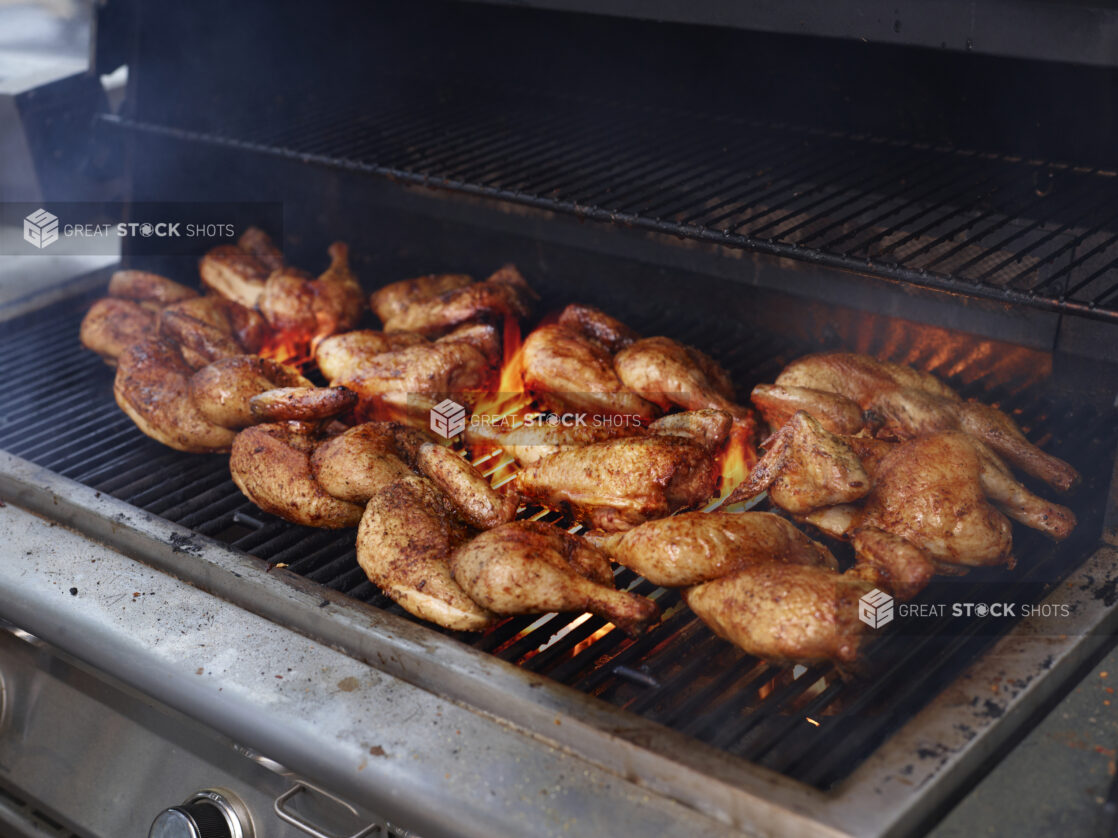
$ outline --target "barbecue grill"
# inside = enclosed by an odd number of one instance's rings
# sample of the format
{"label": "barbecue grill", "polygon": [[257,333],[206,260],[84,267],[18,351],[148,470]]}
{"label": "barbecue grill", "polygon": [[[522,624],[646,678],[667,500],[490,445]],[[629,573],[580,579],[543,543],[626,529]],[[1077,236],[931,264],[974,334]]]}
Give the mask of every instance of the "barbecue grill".
{"label": "barbecue grill", "polygon": [[[251,9],[108,2],[99,12],[94,71],[130,68],[124,109],[99,112],[86,130],[82,158],[111,162],[74,171],[72,201],[121,189],[127,201],[283,201],[285,248],[295,264],[312,264],[328,240],[349,240],[366,288],[441,268],[479,273],[513,260],[542,294],[541,313],[577,300],[600,306],[646,335],[663,334],[706,351],[727,366],[742,394],[805,352],[843,348],[914,365],[1011,414],[1031,439],[1083,472],[1083,486],[1067,499],[1080,524],[1062,544],[1015,527],[1016,567],[935,580],[916,604],[948,604],[946,615],[882,627],[857,670],[765,664],[717,638],[670,592],[620,569],[617,585],[656,599],[663,623],[634,641],[590,614],[510,618],[481,635],[443,631],[413,619],[368,582],[355,561],[353,534],[299,528],[259,511],[231,483],[226,457],[179,454],[142,435],[112,400],[112,372],[77,343],[78,323],[109,277],[94,273],[0,309],[0,345],[12,385],[0,426],[0,524],[6,537],[0,615],[11,629],[0,646],[0,821],[21,834],[36,824],[77,836],[142,834],[162,809],[187,802],[199,812],[231,806],[259,835],[350,834],[375,826],[395,835],[486,834],[903,834],[926,825],[1111,643],[1116,617],[1115,487],[1118,287],[1118,212],[1109,111],[1093,130],[1066,131],[1052,91],[1070,82],[1088,98],[1112,88],[1113,68],[1046,63],[1014,46],[959,54],[780,34],[783,24],[687,18],[685,9],[663,14],[675,24],[469,3],[391,5],[377,12],[337,3],[313,19],[294,2],[258,21]],[[126,261],[191,282],[197,256],[124,254]],[[1018,603],[1017,617],[950,615],[954,603]],[[72,762],[73,789],[52,784],[41,753]],[[989,105],[1030,85],[1038,94],[1010,117]],[[121,732],[117,746],[92,734],[66,706]],[[76,756],[76,744],[96,755],[99,782]],[[529,507],[521,515],[571,525],[555,511]],[[507,475],[494,457],[476,463],[496,481]]]}

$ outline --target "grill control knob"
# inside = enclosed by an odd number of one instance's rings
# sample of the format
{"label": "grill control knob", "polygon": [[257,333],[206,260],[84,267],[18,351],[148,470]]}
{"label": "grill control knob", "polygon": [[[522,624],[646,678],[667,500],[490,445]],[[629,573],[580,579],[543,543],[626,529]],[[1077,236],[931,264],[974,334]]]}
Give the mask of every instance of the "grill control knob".
{"label": "grill control knob", "polygon": [[252,838],[252,830],[246,809],[240,801],[227,792],[215,790],[205,790],[197,793],[181,805],[171,807],[158,814],[150,828],[148,838]]}

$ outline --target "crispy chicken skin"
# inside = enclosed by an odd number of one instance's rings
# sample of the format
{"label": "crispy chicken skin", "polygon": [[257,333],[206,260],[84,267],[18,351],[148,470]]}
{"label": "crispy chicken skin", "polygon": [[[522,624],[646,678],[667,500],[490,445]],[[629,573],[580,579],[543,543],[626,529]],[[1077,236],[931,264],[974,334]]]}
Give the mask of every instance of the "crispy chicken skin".
{"label": "crispy chicken skin", "polygon": [[311,456],[312,473],[324,489],[335,497],[355,503],[364,504],[381,490],[397,480],[414,474],[407,461],[408,453],[399,440],[400,425],[388,422],[371,422],[355,426],[319,445]]}
{"label": "crispy chicken skin", "polygon": [[198,368],[219,359],[233,357],[245,354],[244,350],[230,334],[221,328],[177,310],[164,310],[160,317],[160,332],[179,346],[183,357],[192,367]]}
{"label": "crispy chicken skin", "polygon": [[567,510],[575,517],[598,529],[618,531],[694,506],[708,499],[716,489],[719,473],[710,452],[689,440],[669,435],[651,435],[607,440],[582,447],[565,449],[525,467],[516,477],[516,486],[521,496],[553,508]]}
{"label": "crispy chicken skin", "polygon": [[445,447],[430,442],[421,447],[417,462],[418,468],[446,494],[466,523],[477,529],[489,529],[514,520],[519,500],[514,493],[503,495],[495,490],[475,467],[457,454]]}
{"label": "crispy chicken skin", "polygon": [[360,374],[361,369],[378,355],[429,342],[422,335],[406,332],[388,333],[372,330],[357,330],[327,337],[318,344],[315,354],[316,363],[324,376],[331,381],[350,375],[355,376]]}
{"label": "crispy chicken skin", "polygon": [[238,433],[232,445],[230,470],[234,483],[257,506],[290,522],[306,526],[335,529],[357,526],[362,514],[362,506],[331,496],[314,477],[310,457],[319,439],[310,426],[296,421],[252,426]]}
{"label": "crispy chicken skin", "polygon": [[290,266],[286,266],[270,274],[257,301],[257,307],[272,329],[276,332],[310,336],[315,335],[317,324],[314,309],[316,298],[313,275],[303,270]]}
{"label": "crispy chicken skin", "polygon": [[[974,401],[964,401],[949,387],[930,374],[907,367],[852,353],[827,353],[806,356],[788,365],[772,385],[758,385],[753,391],[753,401],[774,428],[784,424],[795,410],[808,410],[831,432],[855,435],[865,424],[875,429],[879,437],[903,440],[939,431],[962,430],[979,439],[1018,468],[1065,491],[1079,482],[1079,475],[1071,466],[1031,445],[1011,418],[996,409]],[[855,420],[860,409],[863,418]]]}
{"label": "crispy chicken skin", "polygon": [[215,295],[189,299],[168,305],[163,310],[164,315],[173,312],[186,315],[202,321],[230,337],[246,352],[256,352],[264,345],[271,334],[271,329],[259,312]]}
{"label": "crispy chicken skin", "polygon": [[608,351],[596,341],[566,326],[552,324],[535,329],[524,342],[522,350],[524,385],[537,401],[552,412],[587,412],[602,416],[633,416],[646,423],[660,414],[659,410],[652,404],[626,388],[614,369],[613,360]]}
{"label": "crispy chicken skin", "polygon": [[403,314],[414,304],[434,298],[444,293],[460,289],[473,284],[472,276],[461,274],[432,274],[391,283],[374,292],[370,297],[370,308],[383,323]]}
{"label": "crispy chicken skin", "polygon": [[726,412],[716,409],[701,409],[692,411],[670,414],[654,421],[648,427],[649,433],[678,436],[689,440],[708,450],[720,448],[729,436],[733,422],[732,417]]}
{"label": "crispy chicken skin", "polygon": [[571,304],[564,309],[557,320],[560,325],[578,332],[602,345],[609,353],[615,354],[640,339],[639,334],[621,322],[596,308],[580,304]]}
{"label": "crispy chicken skin", "polygon": [[238,355],[216,361],[198,370],[190,379],[190,396],[199,410],[209,421],[226,428],[240,429],[259,421],[250,410],[250,399],[268,391],[283,387],[311,388],[314,384],[295,371],[271,360],[252,355]]}
{"label": "crispy chicken skin", "polygon": [[838,569],[836,560],[824,546],[810,539],[785,519],[770,513],[687,512],[645,523],[626,532],[603,536],[588,533],[587,539],[601,548],[614,560],[638,573],[654,584],[666,587],[689,587],[718,578],[748,567],[771,562],[782,562]]}
{"label": "crispy chicken skin", "polygon": [[264,231],[255,227],[248,227],[238,240],[237,246],[255,258],[269,272],[281,269],[284,265],[283,255]]}
{"label": "crispy chicken skin", "polygon": [[136,270],[122,270],[114,273],[109,280],[108,296],[140,302],[148,302],[163,306],[199,297],[197,291],[160,275]]}
{"label": "crispy chicken skin", "polygon": [[148,339],[132,345],[119,356],[113,390],[117,403],[144,433],[162,443],[178,450],[199,453],[227,451],[233,442],[234,432],[210,421],[203,415],[190,397],[189,383],[193,373],[174,344],[164,339]]}
{"label": "crispy chicken skin", "polygon": [[769,661],[808,663],[827,660],[842,664],[856,661],[865,626],[858,618],[858,599],[872,589],[872,584],[848,574],[839,574],[825,567],[769,561],[685,590],[683,595],[687,604],[715,633],[751,654]]}
{"label": "crispy chicken skin", "polygon": [[157,329],[158,313],[131,300],[106,297],[96,301],[82,320],[80,331],[80,338],[82,345],[98,354],[110,365],[115,365],[117,358],[131,346],[150,338]]}
{"label": "crispy chicken skin", "polygon": [[550,523],[518,521],[496,527],[459,546],[449,558],[453,576],[474,601],[497,614],[525,614],[587,610],[611,622],[630,635],[638,634],[659,617],[659,609],[652,600],[615,589],[608,561],[603,554],[581,539]]}
{"label": "crispy chicken skin", "polygon": [[441,491],[426,478],[410,475],[389,484],[370,500],[361,519],[357,539],[357,560],[370,581],[412,614],[453,630],[480,631],[495,621],[494,615],[469,597],[452,577],[448,560],[453,550],[470,537],[471,531],[455,517]]}
{"label": "crispy chicken skin", "polygon": [[514,266],[509,265],[500,269],[486,280],[445,291],[434,297],[415,301],[383,321],[385,331],[413,331],[429,336],[441,335],[462,324],[481,319],[493,319],[501,317],[524,317],[528,315],[536,295]]}

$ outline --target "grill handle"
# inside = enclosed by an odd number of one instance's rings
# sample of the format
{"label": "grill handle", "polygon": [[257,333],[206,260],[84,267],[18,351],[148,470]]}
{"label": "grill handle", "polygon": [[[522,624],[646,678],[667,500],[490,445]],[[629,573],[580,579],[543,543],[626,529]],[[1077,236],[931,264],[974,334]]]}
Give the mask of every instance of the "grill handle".
{"label": "grill handle", "polygon": [[[336,833],[326,832],[289,807],[288,803],[300,793],[316,794],[326,798],[356,816],[356,811],[346,802],[327,792],[302,782],[297,782],[293,787],[282,794],[275,800],[273,808],[277,817],[314,838],[340,838]],[[346,838],[365,838],[378,830],[380,824],[370,823]]]}

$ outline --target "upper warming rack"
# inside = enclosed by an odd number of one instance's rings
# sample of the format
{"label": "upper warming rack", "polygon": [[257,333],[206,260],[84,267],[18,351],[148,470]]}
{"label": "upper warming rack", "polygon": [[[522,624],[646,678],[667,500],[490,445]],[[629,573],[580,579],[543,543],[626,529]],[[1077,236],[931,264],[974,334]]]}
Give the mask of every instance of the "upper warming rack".
{"label": "upper warming rack", "polygon": [[360,99],[294,91],[266,100],[266,104],[226,113],[217,129],[201,131],[191,124],[105,116],[110,124],[187,141],[215,144],[568,213],[587,218],[874,275],[894,281],[1118,321],[1118,182],[1113,171],[837,131],[811,130],[783,124],[520,89],[386,80]]}

